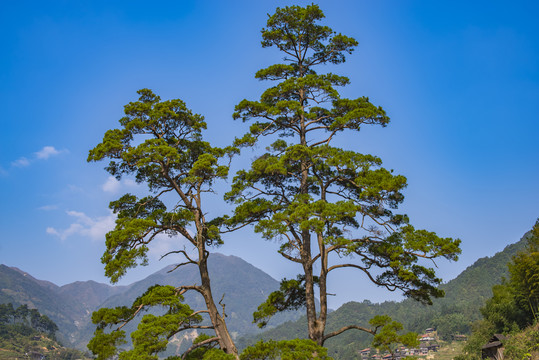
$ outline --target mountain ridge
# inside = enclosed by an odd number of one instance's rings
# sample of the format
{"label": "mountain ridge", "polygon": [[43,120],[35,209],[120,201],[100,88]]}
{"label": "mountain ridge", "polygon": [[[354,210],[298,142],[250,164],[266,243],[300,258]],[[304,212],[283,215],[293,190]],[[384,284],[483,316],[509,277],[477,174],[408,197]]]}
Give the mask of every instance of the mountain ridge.
{"label": "mountain ridge", "polygon": [[[193,265],[187,265],[168,273],[176,265],[168,265],[141,280],[125,286],[112,286],[91,280],[74,282],[60,286],[48,281],[38,279],[20,269],[0,265],[0,303],[12,302],[15,307],[25,304],[32,308],[36,308],[57,323],[60,329],[59,339],[83,350],[96,328],[91,323],[91,313],[101,307],[128,306],[150,286],[157,284],[164,285],[191,285],[199,282],[199,275],[197,267]],[[261,331],[252,322],[252,314],[258,305],[265,300],[268,295],[279,287],[279,282],[266,273],[236,256],[213,253],[209,259],[209,268],[213,291],[216,301],[222,300],[228,317],[227,325],[235,337],[251,332]],[[184,299],[194,310],[204,307],[204,300],[196,295],[186,294]],[[272,324],[273,326],[281,322],[300,317],[299,313],[280,315]]]}

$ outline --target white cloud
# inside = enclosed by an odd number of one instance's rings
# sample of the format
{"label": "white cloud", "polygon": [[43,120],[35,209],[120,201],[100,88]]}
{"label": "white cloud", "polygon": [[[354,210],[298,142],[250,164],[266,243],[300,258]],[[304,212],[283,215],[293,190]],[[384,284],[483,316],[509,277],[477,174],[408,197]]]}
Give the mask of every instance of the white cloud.
{"label": "white cloud", "polygon": [[[34,156],[30,159],[26,157],[21,157],[11,163],[12,166],[21,168],[26,167],[36,160],[48,160],[51,156],[55,156],[62,153],[67,153],[69,150],[58,150],[52,146],[44,146],[42,149],[34,153]],[[0,175],[4,172],[2,172],[0,168]]]}
{"label": "white cloud", "polygon": [[125,179],[121,181],[119,181],[113,176],[109,176],[106,181],[102,186],[102,190],[105,192],[113,193],[117,193],[123,187],[136,187],[137,185],[135,181],[131,179]]}
{"label": "white cloud", "polygon": [[119,182],[115,177],[111,176],[109,176],[107,180],[102,186],[103,191],[113,193],[117,193],[121,186],[120,180]]}
{"label": "white cloud", "polygon": [[108,216],[92,218],[86,215],[85,213],[76,211],[67,211],[68,215],[76,219],[74,223],[73,223],[67,228],[63,230],[59,230],[49,226],[46,230],[47,233],[58,237],[63,240],[76,235],[88,238],[93,241],[101,241],[105,239],[105,234],[113,229],[115,225],[116,215],[110,212]]}
{"label": "white cloud", "polygon": [[48,159],[49,157],[57,155],[61,153],[61,151],[59,151],[52,146],[44,146],[41,150],[35,153],[36,157],[39,159]]}
{"label": "white cloud", "polygon": [[59,236],[60,236],[60,235],[57,230],[51,227],[47,227],[46,232],[48,234]]}
{"label": "white cloud", "polygon": [[12,163],[13,166],[18,167],[25,167],[30,165],[30,161],[26,158],[24,157],[22,157],[17,160],[13,162]]}
{"label": "white cloud", "polygon": [[[106,216],[92,218],[83,212],[71,210],[66,212],[69,217],[75,219],[66,229],[59,229],[52,227],[46,227],[46,233],[56,237],[63,241],[69,238],[78,237],[88,238],[92,241],[104,241],[106,233],[114,229],[115,225],[116,216],[112,211]],[[160,260],[163,255],[169,252],[177,250],[186,250],[191,257],[196,258],[197,256],[193,246],[182,236],[178,236],[170,237],[165,234],[159,234],[148,245],[149,250],[148,255],[151,261],[155,261]],[[166,258],[167,262],[174,261],[186,261],[182,254],[171,254]]]}

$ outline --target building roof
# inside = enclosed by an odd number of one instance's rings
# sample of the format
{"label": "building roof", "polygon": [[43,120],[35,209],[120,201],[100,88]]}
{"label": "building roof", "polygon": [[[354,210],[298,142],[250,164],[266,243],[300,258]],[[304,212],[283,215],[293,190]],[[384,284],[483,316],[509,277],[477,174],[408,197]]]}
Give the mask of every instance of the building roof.
{"label": "building roof", "polygon": [[503,342],[508,338],[505,335],[501,334],[494,334],[486,345],[482,346],[482,349],[486,349],[490,348],[503,346]]}

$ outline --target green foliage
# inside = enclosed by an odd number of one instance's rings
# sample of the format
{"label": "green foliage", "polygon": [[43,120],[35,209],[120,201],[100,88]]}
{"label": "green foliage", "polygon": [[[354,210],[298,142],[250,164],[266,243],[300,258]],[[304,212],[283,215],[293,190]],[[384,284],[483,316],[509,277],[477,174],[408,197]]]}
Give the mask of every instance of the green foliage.
{"label": "green foliage", "polygon": [[377,315],[368,322],[375,327],[381,329],[373,337],[372,344],[375,348],[392,353],[396,350],[397,346],[402,345],[409,347],[415,347],[419,345],[419,341],[417,339],[417,333],[412,332],[403,334],[398,333],[403,330],[403,326],[401,323],[394,321],[387,315]]}
{"label": "green foliage", "polygon": [[534,336],[529,336],[527,328],[537,323],[537,308],[539,301],[537,289],[539,289],[539,277],[537,272],[539,268],[539,218],[531,231],[527,235],[527,244],[524,250],[516,254],[508,265],[509,273],[509,278],[500,285],[492,287],[493,296],[486,303],[485,307],[480,310],[485,319],[476,324],[469,342],[464,349],[464,353],[461,359],[479,359],[481,346],[485,344],[494,333],[512,334],[508,337],[515,340],[508,340],[509,354],[509,359],[526,359],[531,357],[531,352],[538,349],[528,344],[529,340],[533,345]]}
{"label": "green foliage", "polygon": [[106,333],[103,329],[96,328],[93,338],[89,342],[87,346],[89,350],[93,353],[97,360],[104,360],[113,358],[118,352],[118,347],[121,345],[126,343],[125,338],[125,331],[117,330],[110,333]]}
{"label": "green foliage", "polygon": [[497,332],[504,333],[513,332],[526,327],[537,321],[538,317],[539,301],[539,218],[528,237],[528,243],[526,249],[514,256],[512,261],[508,265],[510,275],[509,279],[501,285],[493,287],[493,297],[487,301],[486,306],[482,309],[482,313],[485,318],[494,325]]}
{"label": "green foliage", "polygon": [[55,333],[58,329],[57,325],[46,316],[40,314],[37,309],[31,309],[26,305],[22,305],[16,308],[10,303],[5,304],[0,304],[0,349],[2,349],[2,355],[8,358],[25,358],[27,354],[32,352],[40,355],[47,359],[70,359],[74,358],[81,359],[86,358],[80,351],[72,349],[67,349],[62,347],[56,342]]}
{"label": "green foliage", "polygon": [[327,349],[318,345],[314,341],[303,339],[293,339],[295,340],[276,341],[270,340],[266,342],[260,341],[253,346],[247,348],[241,353],[240,360],[246,360],[311,360],[309,359],[331,360],[331,358],[327,356]]}
{"label": "green foliage", "polygon": [[[210,342],[189,352],[185,355],[184,360],[200,360],[198,359],[207,360],[232,360],[236,359],[234,355],[226,353],[220,349],[214,347],[216,343]],[[212,339],[212,337],[206,334],[202,333],[193,341],[193,346]],[[167,358],[167,360],[173,360],[173,358]]]}
{"label": "green foliage", "polygon": [[455,312],[455,313],[442,314],[436,318],[432,322],[432,326],[436,328],[438,335],[442,340],[449,341],[453,340],[453,335],[460,334],[469,334],[471,329],[471,323],[469,318],[464,314]]}
{"label": "green foliage", "polygon": [[305,277],[299,274],[296,279],[289,280],[283,279],[280,284],[280,289],[271,293],[268,297],[266,301],[259,306],[256,312],[253,313],[254,322],[257,322],[259,327],[261,328],[266,326],[269,319],[278,312],[290,310],[296,310],[304,307],[306,303],[305,294]]}
{"label": "green foliage", "polygon": [[525,313],[522,309],[517,306],[512,290],[508,285],[498,285],[493,287],[493,297],[487,301],[481,312],[484,318],[494,325],[495,331],[499,333],[507,333],[518,330],[520,328],[519,323],[525,322],[526,318]]}
{"label": "green foliage", "polygon": [[[107,250],[102,257],[106,275],[115,283],[128,269],[147,262],[147,244],[160,234],[185,236],[196,247],[198,240],[189,234],[185,226],[195,221],[197,204],[196,200],[202,192],[211,191],[211,187],[215,179],[224,178],[228,175],[228,166],[219,163],[220,159],[235,152],[233,148],[223,149],[211,147],[209,143],[202,140],[202,130],[207,127],[202,115],[194,114],[186,106],[184,102],[178,99],[163,101],[149,89],[138,90],[139,101],[130,103],[124,107],[126,116],[120,119],[121,128],[107,131],[102,142],[89,152],[88,161],[98,161],[107,158],[111,160],[106,170],[118,179],[125,175],[133,175],[137,182],[146,184],[152,195],[142,198],[127,194],[116,201],[111,202],[110,207],[118,216],[115,229],[107,234],[106,239]],[[218,245],[222,243],[216,223],[206,222],[203,232],[203,241],[210,245]],[[176,204],[170,210],[161,199],[162,195],[172,191],[176,192],[184,204]]]}
{"label": "green foliage", "polygon": [[478,360],[482,359],[481,352],[481,347],[486,344],[495,332],[493,324],[488,321],[483,319],[475,322],[472,327],[472,333],[463,349],[463,354],[457,357],[458,360]]}
{"label": "green foliage", "polygon": [[[525,251],[516,255],[513,260],[508,266],[510,274],[510,280],[508,284],[513,291],[515,302],[519,308],[524,309],[529,319],[539,320],[539,218],[534,227],[528,240],[528,245]],[[528,324],[531,322],[528,319]]]}
{"label": "green foliage", "polygon": [[207,127],[203,117],[190,111],[182,100],[176,99],[163,101],[149,89],[138,90],[139,100],[124,106],[125,117],[120,119],[120,128],[107,131],[102,142],[89,152],[88,161],[98,161],[108,158],[110,162],[106,170],[118,179],[125,175],[134,176],[137,182],[146,184],[149,195],[141,198],[127,193],[119,199],[110,203],[110,207],[117,216],[115,229],[106,234],[106,250],[101,259],[105,267],[105,274],[115,283],[131,268],[147,264],[148,245],[159,235],[178,236],[185,238],[196,251],[196,255],[190,255],[186,249],[176,249],[161,255],[182,254],[185,261],[177,264],[176,268],[189,264],[197,265],[200,276],[200,285],[185,285],[174,288],[156,286],[150,289],[129,308],[121,307],[97,312],[92,320],[98,325],[96,333],[107,346],[94,345],[93,349],[104,358],[119,345],[123,338],[121,333],[98,333],[106,326],[128,323],[141,311],[147,307],[159,305],[168,309],[166,313],[158,316],[148,314],[142,317],[137,330],[132,333],[133,349],[121,353],[119,358],[126,359],[142,358],[157,359],[157,354],[165,350],[170,337],[180,331],[195,327],[203,320],[199,314],[180,302],[178,294],[188,291],[196,291],[204,297],[207,312],[213,324],[204,328],[214,328],[222,350],[236,354],[235,346],[224,322],[224,315],[219,314],[212,297],[207,261],[209,254],[207,247],[222,245],[220,233],[221,218],[207,219],[202,206],[204,193],[212,192],[215,180],[227,178],[228,166],[223,159],[231,156],[238,151],[231,147],[224,149],[213,147],[202,139],[202,130]]}
{"label": "green foliage", "polygon": [[504,358],[508,359],[523,360],[530,360],[539,358],[539,322],[509,337],[505,343]]}
{"label": "green foliage", "polygon": [[[402,323],[406,331],[422,332],[427,328],[432,327],[436,328],[438,335],[445,340],[451,340],[454,334],[470,334],[472,329],[472,323],[481,319],[480,308],[485,305],[485,301],[492,295],[492,286],[501,283],[503,277],[509,277],[507,264],[517,253],[525,249],[530,235],[526,234],[519,242],[509,245],[502,251],[489,258],[481,258],[448,283],[440,286],[446,293],[445,298],[435,299],[432,306],[425,306],[411,299],[398,302],[371,303],[370,301],[356,302],[351,302],[344,304],[338,309],[328,314],[327,331],[331,332],[349,324],[368,324],[369,320],[377,314],[388,314],[395,320]],[[364,332],[345,332],[338,336],[331,338],[325,342],[324,346],[328,348],[328,354],[334,358],[341,360],[356,359],[357,355],[356,350],[369,347],[373,336]],[[237,340],[238,347],[243,348],[255,343],[259,340],[281,340],[297,338],[307,338],[306,318],[304,317],[297,321],[284,324],[268,330],[261,334],[241,338]],[[494,332],[489,330],[486,340],[477,342],[479,348],[487,342],[489,336]]]}
{"label": "green foliage", "polygon": [[[92,314],[92,322],[97,325],[93,339],[89,342],[88,347],[97,358],[103,360],[111,358],[119,353],[120,359],[158,359],[157,354],[166,350],[170,338],[178,332],[202,321],[202,317],[196,313],[186,304],[182,303],[183,298],[173,286],[167,286],[156,285],[151,287],[134,301],[131,307],[102,308]],[[157,307],[166,311],[160,316],[149,314],[144,315],[138,325],[137,330],[131,333],[133,348],[127,351],[120,352],[119,346],[126,343],[125,338],[125,333],[121,328],[134,319],[138,315],[153,307]],[[109,327],[113,331],[105,332]]]}
{"label": "green foliage", "polygon": [[43,333],[52,339],[55,339],[55,334],[58,329],[57,325],[45,315],[41,315],[37,309],[31,309],[25,304],[14,309],[13,304],[9,303],[7,304],[0,304],[0,336],[9,337],[9,334],[14,334],[18,333],[27,336]]}

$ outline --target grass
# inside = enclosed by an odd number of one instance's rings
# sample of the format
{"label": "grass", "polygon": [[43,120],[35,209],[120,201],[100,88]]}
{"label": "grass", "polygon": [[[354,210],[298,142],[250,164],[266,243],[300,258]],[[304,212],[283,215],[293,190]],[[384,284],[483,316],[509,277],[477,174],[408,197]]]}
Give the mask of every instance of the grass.
{"label": "grass", "polygon": [[430,352],[426,359],[439,360],[451,360],[458,355],[461,355],[462,349],[466,342],[462,341],[447,342],[439,341],[441,346],[438,352],[431,353]]}

